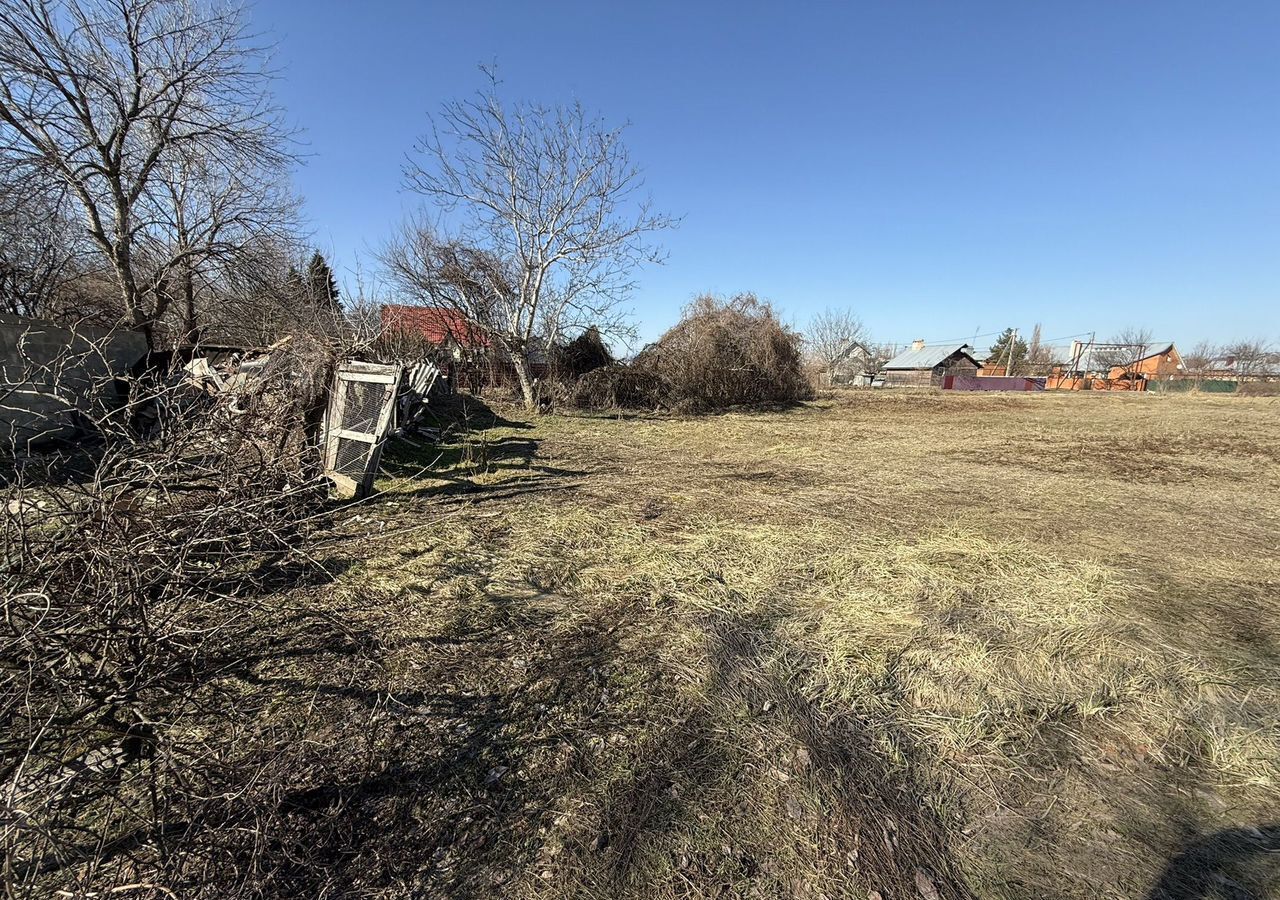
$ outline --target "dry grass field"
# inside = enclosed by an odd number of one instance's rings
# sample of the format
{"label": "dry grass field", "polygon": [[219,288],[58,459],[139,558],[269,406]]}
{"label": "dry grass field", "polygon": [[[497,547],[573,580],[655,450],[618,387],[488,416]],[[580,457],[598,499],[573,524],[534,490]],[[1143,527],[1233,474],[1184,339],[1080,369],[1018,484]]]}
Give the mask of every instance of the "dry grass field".
{"label": "dry grass field", "polygon": [[379,789],[332,813],[354,819],[344,852],[371,888],[433,896],[958,898],[1277,896],[1280,875],[1280,399],[1188,396],[989,395],[848,392],[790,409],[692,418],[548,416],[524,423],[471,406],[469,426],[442,447],[391,453],[381,493],[360,515],[377,537],[372,556],[349,567],[326,600],[379,646],[376,672],[317,656],[308,675],[335,693],[370,691],[397,722],[380,741]]}

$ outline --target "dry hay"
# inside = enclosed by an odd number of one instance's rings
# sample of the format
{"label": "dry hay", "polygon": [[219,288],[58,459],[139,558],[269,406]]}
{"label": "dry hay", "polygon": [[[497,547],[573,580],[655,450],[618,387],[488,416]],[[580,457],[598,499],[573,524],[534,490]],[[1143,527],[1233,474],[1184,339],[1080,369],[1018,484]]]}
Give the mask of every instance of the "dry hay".
{"label": "dry hay", "polygon": [[[525,464],[472,473],[459,454],[435,479],[388,482],[377,512],[414,531],[347,575],[343,591],[383,643],[404,725],[396,746],[406,777],[378,817],[389,833],[354,852],[351,868],[396,858],[389,845],[411,828],[419,853],[398,863],[418,893],[556,897],[921,897],[1111,897],[1172,896],[1234,882],[1266,897],[1272,817],[1280,799],[1280,644],[1274,624],[1279,432],[1267,401],[1207,398],[902,395],[842,394],[795,411],[686,418],[540,417],[533,429],[500,424],[483,441],[529,447]],[[1204,462],[1186,481],[1134,478],[1100,464],[1119,443],[1169,467]],[[460,484],[475,504],[445,523],[422,524],[455,501]],[[1094,466],[1034,466],[1081,452],[1095,449]],[[367,882],[395,896],[395,882]]]}
{"label": "dry hay", "polygon": [[1280,396],[1280,381],[1260,381],[1256,382],[1244,382],[1239,385],[1238,392],[1241,396],[1268,397]]}
{"label": "dry hay", "polygon": [[[837,528],[732,527],[706,521],[676,542],[656,541],[639,526],[618,527],[595,516],[556,511],[534,521],[557,567],[574,572],[575,592],[593,598],[645,597],[668,614],[669,661],[712,703],[732,702],[712,676],[720,666],[715,635],[724,623],[748,622],[777,706],[790,690],[825,723],[851,716],[872,740],[890,777],[867,763],[857,790],[892,800],[893,785],[920,785],[934,816],[956,832],[971,831],[962,858],[980,894],[1026,887],[1049,891],[1052,881],[1036,884],[1013,863],[1018,847],[1034,847],[1044,832],[1055,834],[1069,854],[1075,817],[1087,808],[1111,829],[1129,812],[1111,795],[1141,770],[1156,766],[1189,781],[1239,788],[1280,801],[1280,690],[1257,684],[1238,668],[1159,644],[1117,609],[1130,589],[1118,572],[1093,563],[1066,564],[1019,542],[997,542],[944,530],[912,542]],[[808,860],[821,889],[838,894],[817,860]],[[842,825],[859,836],[874,825],[856,814]],[[874,871],[882,880],[894,877],[894,867],[883,862]],[[740,803],[729,792],[712,805]]]}

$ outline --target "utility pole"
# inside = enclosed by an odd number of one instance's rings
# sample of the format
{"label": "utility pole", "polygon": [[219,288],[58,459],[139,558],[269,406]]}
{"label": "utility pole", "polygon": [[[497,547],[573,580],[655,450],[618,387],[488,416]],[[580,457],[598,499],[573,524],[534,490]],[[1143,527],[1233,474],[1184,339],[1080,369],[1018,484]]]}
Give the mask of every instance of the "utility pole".
{"label": "utility pole", "polygon": [[1012,367],[1012,359],[1015,345],[1018,339],[1019,330],[1015,327],[1013,330],[1012,337],[1008,345],[1005,369],[1005,375],[1008,376],[1012,375],[1011,369]]}

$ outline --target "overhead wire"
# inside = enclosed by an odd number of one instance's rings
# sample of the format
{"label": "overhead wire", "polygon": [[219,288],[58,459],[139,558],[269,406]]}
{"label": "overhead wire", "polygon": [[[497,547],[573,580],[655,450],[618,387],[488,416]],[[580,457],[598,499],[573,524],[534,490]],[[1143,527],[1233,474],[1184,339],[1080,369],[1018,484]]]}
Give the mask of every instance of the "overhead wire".
{"label": "overhead wire", "polygon": [[[926,339],[924,344],[929,345],[944,344],[975,340],[985,337],[992,337],[1002,335],[1006,329],[1001,329],[997,331],[944,339]],[[1083,337],[1091,334],[1093,332],[1082,332],[1075,334],[1041,339],[1041,344],[1046,345],[1056,341],[1061,341]],[[909,345],[913,340],[902,341],[896,343]]]}

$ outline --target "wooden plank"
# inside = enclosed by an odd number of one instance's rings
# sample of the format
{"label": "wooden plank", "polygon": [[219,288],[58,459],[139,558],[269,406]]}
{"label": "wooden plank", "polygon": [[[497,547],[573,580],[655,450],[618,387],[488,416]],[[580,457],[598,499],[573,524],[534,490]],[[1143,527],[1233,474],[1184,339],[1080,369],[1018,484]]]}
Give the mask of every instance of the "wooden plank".
{"label": "wooden plank", "polygon": [[[342,365],[336,373],[330,402],[326,409],[324,459],[326,475],[331,479],[338,494],[344,497],[362,497],[371,490],[394,409],[402,371],[401,366],[351,362]],[[354,383],[383,384],[376,421],[370,431],[361,431],[342,427],[347,400],[345,386]],[[337,470],[339,443],[344,440],[357,442],[367,446],[363,470],[357,479]]]}
{"label": "wooden plank", "polygon": [[336,466],[338,439],[336,428],[341,422],[345,404],[345,392],[341,390],[342,382],[341,373],[335,375],[333,391],[326,412],[326,426],[327,430],[325,442],[324,465],[326,473],[332,473]]}
{"label": "wooden plank", "polygon": [[366,374],[397,375],[399,367],[395,364],[387,364],[350,360],[341,364],[341,371],[347,374]]}
{"label": "wooden plank", "polygon": [[384,393],[382,406],[379,418],[374,430],[375,440],[366,465],[365,475],[360,486],[357,491],[357,496],[366,496],[371,489],[379,466],[381,454],[390,425],[395,408],[395,397],[399,377],[397,373],[396,383],[390,384]]}
{"label": "wooden plank", "polygon": [[387,384],[394,383],[399,376],[392,374],[353,372],[344,371],[339,374],[343,380],[348,381],[365,382]]}
{"label": "wooden plank", "polygon": [[349,498],[355,496],[359,489],[359,483],[345,475],[335,471],[329,473],[329,477],[334,483],[336,491],[340,497]]}

